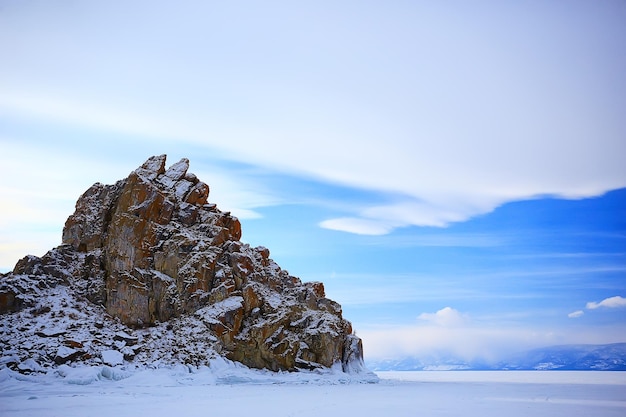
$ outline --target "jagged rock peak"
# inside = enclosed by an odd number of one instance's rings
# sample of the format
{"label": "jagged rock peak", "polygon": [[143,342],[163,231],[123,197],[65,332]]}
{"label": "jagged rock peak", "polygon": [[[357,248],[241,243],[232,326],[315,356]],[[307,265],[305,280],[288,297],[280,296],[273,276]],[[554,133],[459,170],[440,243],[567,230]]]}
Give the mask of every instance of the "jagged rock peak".
{"label": "jagged rock peak", "polygon": [[156,178],[157,176],[165,173],[166,155],[161,155],[159,156],[153,156],[151,157],[135,171],[139,175],[141,175],[151,180]]}
{"label": "jagged rock peak", "polygon": [[[41,323],[54,322],[59,312],[49,306],[61,292],[70,304],[83,305],[82,312],[74,315],[101,314],[94,319],[73,324],[67,330],[53,336],[44,331],[47,323],[32,331],[30,336],[47,335],[46,343],[53,349],[67,346],[76,351],[67,357],[52,351],[36,360],[59,357],[58,362],[118,357],[110,352],[114,345],[93,342],[90,335],[101,334],[107,329],[122,331],[134,340],[132,349],[125,348],[124,360],[204,364],[213,352],[253,367],[280,370],[325,367],[341,364],[346,372],[364,371],[361,340],[352,334],[351,324],[343,318],[341,306],[326,297],[322,282],[303,283],[276,264],[265,247],[251,247],[241,241],[241,226],[237,218],[208,203],[209,186],[188,172],[189,160],[184,158],[166,169],[166,155],[152,156],[126,178],[112,185],[94,184],[77,200],[75,212],[66,220],[61,245],[40,258],[29,256],[19,261],[12,273],[0,276],[0,313],[19,323],[22,317],[43,317]],[[16,326],[3,326],[0,330],[3,341],[27,338],[29,331],[15,332]],[[155,329],[162,329],[161,337],[151,338]],[[32,346],[38,343],[24,340],[19,346]],[[22,328],[36,326],[24,318]],[[24,349],[23,360],[32,359]],[[56,337],[62,345],[50,343]],[[107,317],[119,320],[114,325]],[[129,342],[113,339],[112,343]]]}

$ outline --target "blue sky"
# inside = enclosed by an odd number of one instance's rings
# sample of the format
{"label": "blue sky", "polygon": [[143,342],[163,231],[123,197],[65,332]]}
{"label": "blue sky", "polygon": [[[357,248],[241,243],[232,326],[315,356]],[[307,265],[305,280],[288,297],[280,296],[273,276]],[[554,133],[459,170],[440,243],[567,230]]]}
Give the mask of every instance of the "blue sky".
{"label": "blue sky", "polygon": [[304,280],[323,280],[329,296],[340,302],[372,358],[450,353],[465,357],[494,358],[516,349],[562,343],[601,343],[626,341],[626,173],[626,54],[626,5],[623,1],[487,2],[289,2],[115,2],[19,2],[0,0],[0,139],[3,161],[0,167],[0,270],[9,270],[25,253],[41,254],[60,242],[62,227],[78,196],[94,182],[111,183],[125,176],[151,155],[167,153],[169,164],[188,156],[192,171],[211,186],[210,199],[243,220],[243,241],[268,247],[277,263]]}

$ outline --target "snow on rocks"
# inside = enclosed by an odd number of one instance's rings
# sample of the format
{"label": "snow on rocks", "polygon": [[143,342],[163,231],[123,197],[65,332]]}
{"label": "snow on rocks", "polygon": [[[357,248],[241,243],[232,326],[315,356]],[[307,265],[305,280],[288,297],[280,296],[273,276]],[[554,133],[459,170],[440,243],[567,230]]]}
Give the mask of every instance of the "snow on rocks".
{"label": "snow on rocks", "polygon": [[36,332],[36,335],[41,337],[48,338],[52,338],[60,336],[65,334],[66,330],[53,329],[49,328],[45,328],[41,330]]}
{"label": "snow on rocks", "polygon": [[[41,257],[28,256],[18,262],[12,273],[0,275],[0,366],[23,372],[42,373],[60,366],[101,365],[157,367],[181,364],[202,368],[222,356],[251,367],[277,370],[328,369],[338,366],[346,372],[364,372],[360,339],[352,334],[351,324],[343,318],[340,304],[326,298],[323,283],[303,283],[276,264],[265,247],[254,248],[240,241],[241,225],[236,218],[207,203],[209,187],[187,172],[190,162],[185,158],[165,170],[165,155],[150,158],[127,178],[112,185],[95,184],[78,199],[75,213],[68,218],[63,233],[63,244]],[[31,358],[40,367],[22,365]]]}
{"label": "snow on rocks", "polygon": [[63,364],[76,358],[81,352],[77,350],[66,346],[60,346],[57,350],[54,359],[55,363],[59,364]]}
{"label": "snow on rocks", "polygon": [[160,175],[165,173],[166,155],[151,156],[144,164],[135,171],[139,174],[151,180],[155,179]]}
{"label": "snow on rocks", "polygon": [[137,344],[138,339],[136,336],[132,336],[127,333],[123,331],[121,331],[114,334],[114,340],[123,342],[127,345],[133,345]]}
{"label": "snow on rocks", "polygon": [[103,363],[113,366],[120,365],[124,363],[124,357],[122,353],[116,350],[105,350],[101,352],[101,356]]}
{"label": "snow on rocks", "polygon": [[30,358],[22,362],[18,365],[17,366],[18,370],[23,373],[34,372],[40,372],[44,371],[44,368],[39,365],[34,359]]}

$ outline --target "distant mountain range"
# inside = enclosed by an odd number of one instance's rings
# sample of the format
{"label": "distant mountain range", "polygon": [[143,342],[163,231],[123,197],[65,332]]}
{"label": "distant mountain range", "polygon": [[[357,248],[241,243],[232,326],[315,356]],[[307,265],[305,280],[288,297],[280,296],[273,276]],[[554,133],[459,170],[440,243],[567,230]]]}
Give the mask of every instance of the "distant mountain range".
{"label": "distant mountain range", "polygon": [[366,361],[366,366],[373,371],[404,370],[408,371],[413,370],[591,370],[614,371],[626,371],[626,343],[618,343],[602,345],[561,345],[535,349],[514,355],[502,361],[495,363],[487,363],[483,361],[466,361],[451,357],[424,358],[408,357],[400,359],[390,359]]}

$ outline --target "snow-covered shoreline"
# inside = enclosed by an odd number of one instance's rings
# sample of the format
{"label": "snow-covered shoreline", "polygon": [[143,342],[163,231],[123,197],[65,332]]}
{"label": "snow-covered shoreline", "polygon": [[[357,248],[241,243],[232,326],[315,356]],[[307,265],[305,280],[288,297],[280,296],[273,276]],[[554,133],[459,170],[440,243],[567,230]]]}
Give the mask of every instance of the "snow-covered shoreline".
{"label": "snow-covered shoreline", "polygon": [[110,366],[106,365],[94,366],[78,365],[74,366],[64,365],[34,373],[22,373],[6,368],[0,369],[0,389],[13,383],[25,383],[49,385],[79,385],[104,384],[117,382],[142,380],[149,381],[169,380],[172,384],[187,385],[290,384],[316,384],[320,385],[339,384],[377,383],[379,379],[375,373],[367,371],[359,373],[347,373],[342,370],[341,363],[329,368],[310,371],[290,372],[284,371],[275,372],[263,369],[253,369],[218,356],[210,362],[210,367],[205,366],[197,367],[182,364],[155,368],[129,366]]}
{"label": "snow-covered shoreline", "polygon": [[125,370],[120,367],[60,367],[55,374],[24,375],[5,369],[0,372],[0,416],[89,416],[132,415],[169,416],[174,413],[187,416],[280,416],[359,415],[430,416],[435,415],[458,416],[556,416],[623,416],[626,411],[626,372],[562,371],[502,371],[380,372],[378,384],[362,376],[346,374],[337,370],[322,372],[274,372],[253,370],[225,361],[212,364],[212,368],[191,369],[183,366],[169,368]]}

